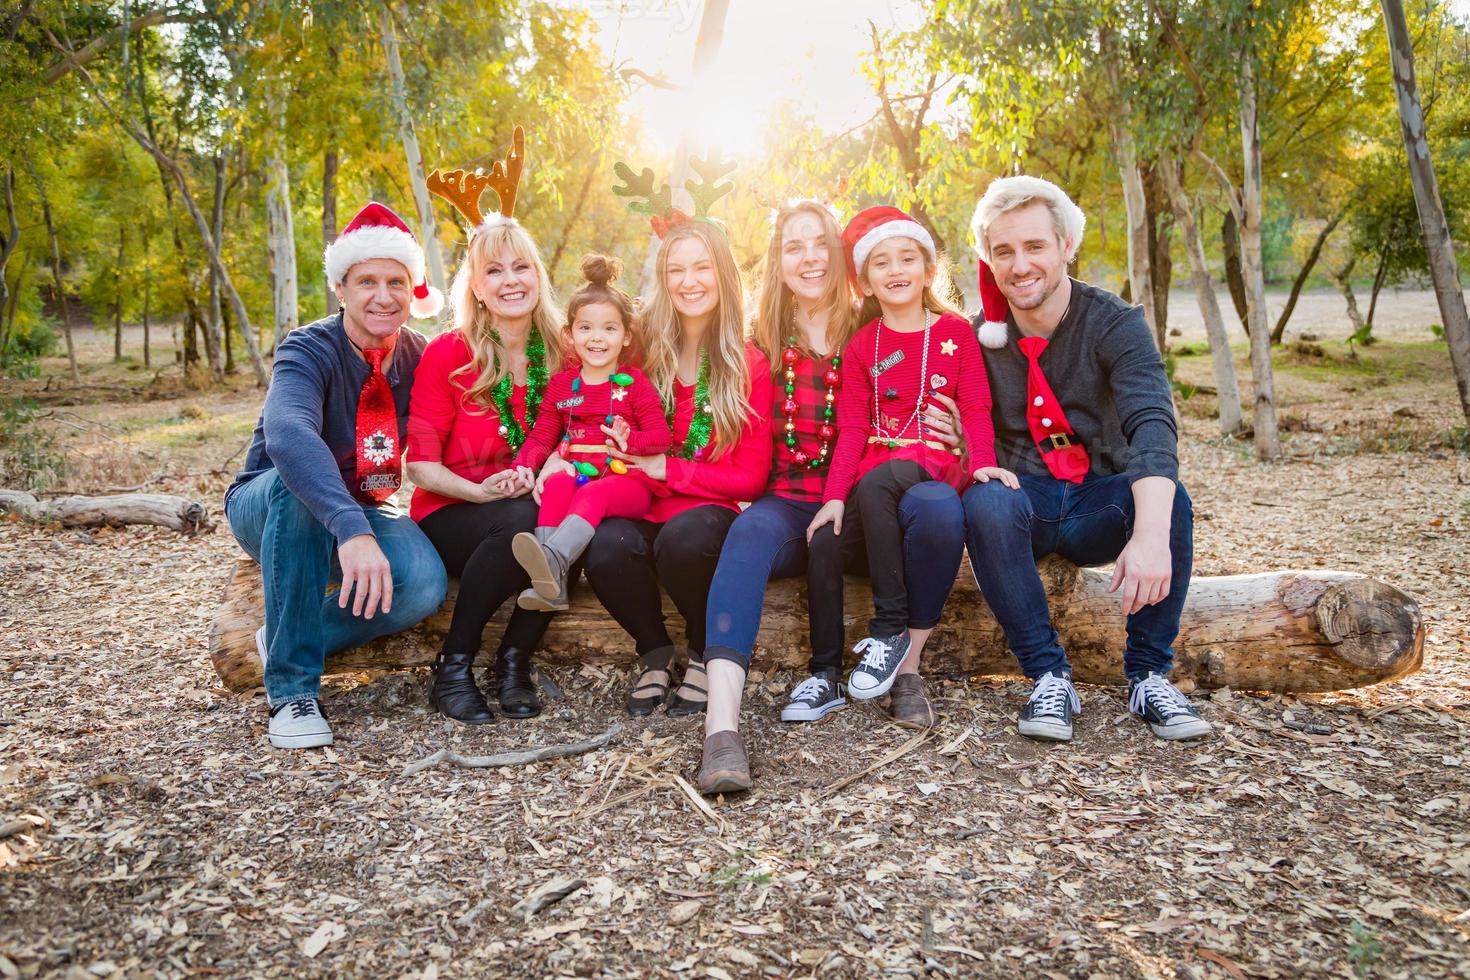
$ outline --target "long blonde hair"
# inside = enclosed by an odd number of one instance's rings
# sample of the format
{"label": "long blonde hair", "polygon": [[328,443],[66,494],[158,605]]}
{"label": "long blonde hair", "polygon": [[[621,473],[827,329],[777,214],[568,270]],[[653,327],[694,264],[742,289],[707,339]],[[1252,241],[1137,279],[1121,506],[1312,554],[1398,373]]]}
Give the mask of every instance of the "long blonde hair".
{"label": "long blonde hair", "polygon": [[[517,223],[505,222],[478,230],[470,239],[466,256],[456,274],[451,287],[455,326],[473,354],[470,362],[451,372],[450,379],[462,389],[471,414],[483,414],[492,408],[490,392],[510,371],[508,352],[496,335],[490,312],[477,299],[472,286],[503,248],[508,248],[513,256],[531,262],[536,272],[539,299],[532,316],[532,327],[543,340],[547,373],[554,374],[560,369],[563,351],[561,332],[563,317],[537,247],[528,232]],[[467,386],[455,378],[473,373],[475,381]]]}
{"label": "long blonde hair", "polygon": [[702,242],[713,260],[720,296],[703,343],[709,363],[708,388],[713,414],[711,457],[716,457],[737,442],[752,413],[749,397],[750,376],[745,351],[744,292],[737,263],[722,232],[707,222],[695,221],[670,229],[658,250],[651,295],[643,311],[644,370],[660,392],[666,406],[673,406],[679,348],[682,332],[680,318],[667,288],[668,255],[675,243],[691,237]]}
{"label": "long blonde hair", "polygon": [[[939,314],[948,314],[967,320],[964,313],[949,301],[942,298],[956,294],[948,262],[944,255],[932,260],[929,252],[920,245],[920,250],[924,257],[925,271],[933,273],[932,282],[922,291],[922,305],[925,310]],[[875,294],[863,297],[858,322],[865,324],[877,318],[882,314],[881,306]],[[866,281],[866,261],[863,269],[858,272],[860,282]]]}
{"label": "long blonde hair", "polygon": [[782,274],[782,252],[784,228],[790,219],[801,214],[812,214],[820,221],[829,253],[828,283],[819,304],[827,313],[826,339],[829,352],[835,353],[847,342],[857,325],[857,310],[846,269],[844,245],[836,219],[826,207],[813,200],[801,200],[781,207],[775,215],[770,243],[766,254],[754,330],[754,342],[770,360],[773,374],[779,374],[783,368],[780,357],[787,335],[794,335],[798,346],[807,357],[814,357],[816,352],[809,350],[803,333],[790,329],[796,301]]}

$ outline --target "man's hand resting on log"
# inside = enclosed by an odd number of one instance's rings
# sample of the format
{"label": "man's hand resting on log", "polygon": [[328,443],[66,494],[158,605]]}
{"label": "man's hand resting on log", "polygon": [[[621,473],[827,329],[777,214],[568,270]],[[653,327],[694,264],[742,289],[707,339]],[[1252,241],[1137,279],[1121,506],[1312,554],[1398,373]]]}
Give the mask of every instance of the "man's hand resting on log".
{"label": "man's hand resting on log", "polygon": [[1160,601],[1168,595],[1171,585],[1171,556],[1169,541],[1175,483],[1166,477],[1153,476],[1140,478],[1131,485],[1135,506],[1135,518],[1132,534],[1116,561],[1108,592],[1115,592],[1122,586],[1122,612],[1126,616]]}
{"label": "man's hand resting on log", "polygon": [[339,608],[345,608],[352,596],[352,614],[371,620],[380,607],[385,614],[391,611],[393,584],[391,567],[373,534],[358,534],[339,545],[338,554],[343,574],[339,595]]}

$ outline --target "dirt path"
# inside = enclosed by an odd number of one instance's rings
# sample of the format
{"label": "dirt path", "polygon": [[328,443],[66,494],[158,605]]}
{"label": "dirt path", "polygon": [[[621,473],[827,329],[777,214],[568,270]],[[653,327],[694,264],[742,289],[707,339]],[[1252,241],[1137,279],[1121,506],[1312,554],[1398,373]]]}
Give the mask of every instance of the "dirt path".
{"label": "dirt path", "polygon": [[[1075,743],[1047,749],[1013,734],[1023,687],[1007,680],[942,681],[944,725],[894,762],[835,794],[826,790],[912,738],[858,704],[812,727],[785,727],[776,719],[790,677],[754,679],[746,714],[758,789],[702,814],[673,781],[691,776],[698,760],[698,721],[621,718],[627,672],[587,668],[554,672],[566,695],[537,720],[469,731],[428,713],[420,674],[331,681],[326,701],[339,737],[332,752],[281,755],[264,746],[262,701],[223,694],[204,659],[207,618],[236,547],[225,529],[193,540],[154,530],[69,532],[0,523],[0,824],[26,823],[0,840],[0,975],[620,975],[699,976],[914,975],[1251,977],[1464,975],[1470,971],[1470,604],[1464,558],[1470,515],[1470,458],[1445,443],[1457,421],[1442,349],[1378,346],[1354,364],[1339,355],[1285,361],[1281,377],[1290,459],[1272,467],[1252,463],[1247,446],[1216,438],[1202,396],[1186,402],[1185,472],[1197,510],[1197,571],[1214,575],[1270,567],[1344,567],[1372,573],[1418,595],[1428,623],[1425,672],[1397,686],[1299,699],[1218,692],[1201,704],[1219,734],[1199,745],[1158,744],[1129,717],[1120,690],[1088,687]],[[79,405],[62,442],[89,457],[100,482],[144,452],[172,491],[218,497],[228,478],[213,474],[259,403],[245,391],[151,403]],[[403,777],[403,766],[444,746],[475,753],[584,738],[622,719],[627,730],[607,751],[534,767],[481,772],[439,768]],[[583,885],[526,921],[514,904],[558,877]],[[1183,358],[1181,375],[1207,382],[1207,358]]]}

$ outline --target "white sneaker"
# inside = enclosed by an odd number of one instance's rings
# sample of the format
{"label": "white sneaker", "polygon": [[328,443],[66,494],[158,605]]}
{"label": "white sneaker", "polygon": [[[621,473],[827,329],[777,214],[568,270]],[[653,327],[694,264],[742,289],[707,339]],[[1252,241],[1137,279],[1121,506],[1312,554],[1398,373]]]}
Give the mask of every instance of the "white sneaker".
{"label": "white sneaker", "polygon": [[266,639],[266,626],[263,624],[254,634],[255,641],[260,662],[263,670],[268,660],[268,647]]}
{"label": "white sneaker", "polygon": [[333,743],[333,733],[323,713],[319,699],[312,698],[285,702],[270,709],[268,739],[271,745],[278,748],[298,749],[325,746]]}
{"label": "white sneaker", "polygon": [[783,722],[816,721],[833,711],[846,706],[846,700],[835,677],[819,673],[811,676],[801,682],[793,689],[788,703],[783,709],[780,717]]}

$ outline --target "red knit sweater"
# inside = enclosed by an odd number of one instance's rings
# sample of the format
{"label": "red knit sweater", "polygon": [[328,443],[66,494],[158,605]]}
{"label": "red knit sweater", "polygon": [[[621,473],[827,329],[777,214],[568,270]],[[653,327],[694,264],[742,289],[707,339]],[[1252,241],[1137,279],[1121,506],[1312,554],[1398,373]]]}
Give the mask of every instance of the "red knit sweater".
{"label": "red knit sweater", "polygon": [[[843,353],[841,394],[837,401],[838,433],[823,501],[845,500],[861,477],[886,460],[914,459],[934,478],[962,490],[970,483],[973,468],[996,465],[990,395],[982,351],[968,322],[943,313],[930,329],[926,368],[924,362],[923,331],[899,332],[883,326],[877,318],[856,332]],[[970,459],[919,442],[890,449],[886,440],[931,439],[914,409],[929,388],[956,400]],[[878,435],[874,423],[875,404],[884,442],[869,442],[869,437]]]}
{"label": "red knit sweater", "polygon": [[[736,443],[714,459],[686,460],[670,456],[667,461],[666,481],[670,494],[655,501],[647,519],[656,523],[665,522],[683,511],[699,506],[713,504],[737,511],[739,502],[755,500],[765,488],[771,461],[771,423],[766,413],[771,404],[772,382],[769,361],[752,345],[747,343],[745,351],[750,382],[748,398],[753,411]],[[681,443],[687,435],[694,410],[695,387],[676,384],[672,433],[675,446]]]}

